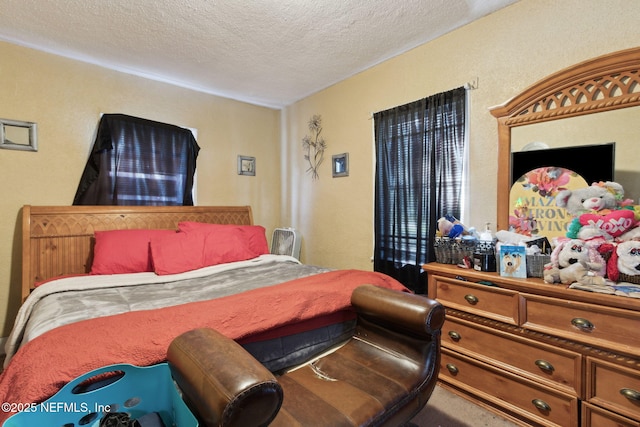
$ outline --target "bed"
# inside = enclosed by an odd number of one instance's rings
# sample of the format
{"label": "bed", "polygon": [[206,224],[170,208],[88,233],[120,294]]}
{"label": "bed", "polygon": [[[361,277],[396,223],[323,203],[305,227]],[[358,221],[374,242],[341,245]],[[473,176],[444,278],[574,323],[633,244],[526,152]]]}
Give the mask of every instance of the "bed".
{"label": "bed", "polygon": [[355,315],[350,303],[351,292],[363,283],[409,292],[404,286],[386,275],[360,270],[333,270],[300,263],[296,258],[269,254],[264,228],[253,223],[251,207],[131,207],[109,206],[27,206],[22,208],[23,230],[22,306],[6,346],[7,355],[0,383],[0,398],[11,405],[0,413],[2,421],[25,404],[44,401],[75,377],[99,367],[120,363],[147,366],[165,362],[167,348],[174,338],[194,328],[212,328],[237,341],[270,370],[277,371],[293,366],[342,342],[353,334]]}

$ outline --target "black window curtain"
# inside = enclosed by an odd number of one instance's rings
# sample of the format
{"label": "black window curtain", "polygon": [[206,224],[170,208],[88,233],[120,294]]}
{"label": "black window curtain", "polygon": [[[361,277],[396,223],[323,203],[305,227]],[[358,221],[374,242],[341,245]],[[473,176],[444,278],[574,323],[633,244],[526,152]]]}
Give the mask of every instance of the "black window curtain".
{"label": "black window curtain", "polygon": [[73,205],[193,205],[192,189],[197,157],[200,149],[191,131],[177,126],[121,114],[104,114],[100,120],[93,148],[83,173],[74,198]]}
{"label": "black window curtain", "polygon": [[465,147],[466,90],[462,87],[374,114],[376,153],[375,202],[375,237],[374,270],[392,276],[417,293],[426,293],[426,275],[421,268],[422,264],[435,260],[433,245],[437,220],[446,213],[460,218]]}

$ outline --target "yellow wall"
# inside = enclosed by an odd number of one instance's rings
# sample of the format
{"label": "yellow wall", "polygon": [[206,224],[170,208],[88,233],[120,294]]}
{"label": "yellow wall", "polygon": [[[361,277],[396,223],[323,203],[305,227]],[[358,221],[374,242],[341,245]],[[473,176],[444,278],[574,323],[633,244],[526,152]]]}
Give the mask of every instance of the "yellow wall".
{"label": "yellow wall", "polygon": [[[36,122],[38,126],[38,152],[0,150],[0,214],[4,219],[0,224],[0,318],[1,336],[8,336],[19,302],[21,249],[19,213],[22,205],[68,205],[72,203],[78,183],[92,145],[100,113],[123,113],[197,129],[200,149],[197,176],[197,201],[199,205],[252,205],[254,212],[254,221],[265,226],[270,230],[279,225],[280,173],[280,111],[209,95],[109,70],[103,68],[0,42],[0,118]],[[239,154],[257,157],[257,176],[237,176],[237,158]]]}
{"label": "yellow wall", "polygon": [[[637,46],[640,39],[640,10],[626,0],[522,0],[517,3],[295,103],[282,112],[287,124],[283,134],[291,151],[286,159],[289,202],[283,205],[283,221],[301,230],[303,236],[302,259],[309,263],[338,268],[372,268],[373,240],[373,198],[374,150],[371,114],[478,80],[478,88],[470,92],[470,210],[465,218],[467,225],[481,227],[486,221],[496,224],[497,125],[488,108],[502,103],[545,76],[575,63],[610,52]],[[308,132],[306,123],[314,113],[322,116],[328,156],[349,151],[349,178],[332,178],[330,160],[320,167],[320,180],[313,182],[304,172],[300,140]]]}

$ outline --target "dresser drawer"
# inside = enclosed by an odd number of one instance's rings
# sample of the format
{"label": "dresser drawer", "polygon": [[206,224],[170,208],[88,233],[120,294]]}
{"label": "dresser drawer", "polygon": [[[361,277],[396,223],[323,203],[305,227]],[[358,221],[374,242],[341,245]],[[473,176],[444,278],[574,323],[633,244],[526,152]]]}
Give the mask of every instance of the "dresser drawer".
{"label": "dresser drawer", "polygon": [[442,331],[442,345],[462,353],[492,364],[499,368],[504,369],[555,388],[559,388],[572,395],[582,397],[582,356],[578,353],[538,342],[494,328],[477,324],[450,316],[445,321]]}
{"label": "dresser drawer", "polygon": [[582,402],[582,420],[581,427],[640,427],[640,422],[632,420],[590,404],[586,402]]}
{"label": "dresser drawer", "polygon": [[510,290],[443,277],[437,276],[431,278],[435,281],[434,291],[435,295],[428,295],[432,298],[436,299],[446,307],[453,308],[506,323],[517,325],[519,321],[520,297],[517,291]]}
{"label": "dresser drawer", "polygon": [[640,312],[631,310],[621,309],[592,304],[527,294],[522,294],[525,301],[525,307],[523,315],[524,327],[533,330],[559,336],[629,354],[636,354],[640,345],[640,335],[637,330],[640,323]]}
{"label": "dresser drawer", "polygon": [[640,371],[613,364],[606,361],[588,357],[587,360],[587,388],[586,399],[590,402],[623,415],[634,419],[640,422]]}
{"label": "dresser drawer", "polygon": [[527,418],[532,422],[548,426],[570,427],[578,425],[578,398],[530,381],[489,365],[483,364],[473,359],[443,347],[439,379],[444,382],[473,394],[502,408],[512,414]]}

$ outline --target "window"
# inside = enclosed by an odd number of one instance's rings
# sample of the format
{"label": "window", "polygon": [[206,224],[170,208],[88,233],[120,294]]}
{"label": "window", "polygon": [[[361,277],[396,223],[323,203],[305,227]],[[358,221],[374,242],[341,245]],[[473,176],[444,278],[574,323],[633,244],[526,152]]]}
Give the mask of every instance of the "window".
{"label": "window", "polygon": [[466,94],[464,87],[453,90],[374,114],[376,154],[375,201],[375,240],[374,269],[391,275],[416,292],[424,291],[425,287],[420,265],[436,259],[432,251],[437,219],[447,213],[459,218],[461,213],[465,151]]}
{"label": "window", "polygon": [[199,147],[191,130],[172,125],[119,114],[104,114],[100,121],[96,138],[91,154],[84,171],[74,199],[74,205],[193,205],[192,191],[197,158]]}

